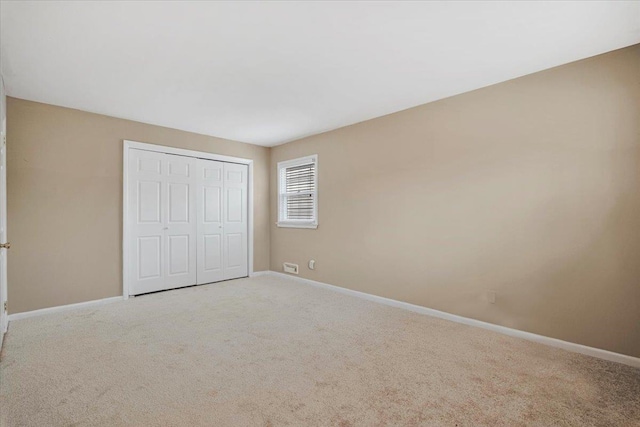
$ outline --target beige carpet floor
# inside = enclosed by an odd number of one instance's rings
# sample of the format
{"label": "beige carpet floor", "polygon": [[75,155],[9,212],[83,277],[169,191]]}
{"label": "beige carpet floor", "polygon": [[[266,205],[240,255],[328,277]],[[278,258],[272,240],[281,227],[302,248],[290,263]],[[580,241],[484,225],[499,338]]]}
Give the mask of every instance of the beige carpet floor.
{"label": "beige carpet floor", "polygon": [[264,276],[149,295],[94,308],[15,321],[11,323],[1,355],[0,418],[3,426],[326,426],[520,426],[640,426],[640,370],[490,332],[298,284],[285,279]]}

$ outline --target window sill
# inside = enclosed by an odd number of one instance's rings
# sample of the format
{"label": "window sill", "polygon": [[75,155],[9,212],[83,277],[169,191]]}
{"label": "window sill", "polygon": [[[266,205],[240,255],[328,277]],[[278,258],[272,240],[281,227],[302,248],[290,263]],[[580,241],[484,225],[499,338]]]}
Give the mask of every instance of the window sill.
{"label": "window sill", "polygon": [[305,223],[301,223],[281,222],[277,222],[276,225],[280,228],[292,228],[313,229],[317,229],[318,225],[317,224]]}

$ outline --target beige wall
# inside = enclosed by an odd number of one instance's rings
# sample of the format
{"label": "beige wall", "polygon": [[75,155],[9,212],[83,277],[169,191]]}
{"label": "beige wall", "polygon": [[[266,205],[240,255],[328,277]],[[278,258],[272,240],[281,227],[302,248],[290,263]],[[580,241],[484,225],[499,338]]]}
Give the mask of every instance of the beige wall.
{"label": "beige wall", "polygon": [[8,98],[8,232],[12,247],[9,253],[9,312],[13,313],[122,295],[122,146],[125,139],[254,159],[254,267],[256,271],[269,269],[269,213],[268,209],[269,149],[251,145],[49,105]]}
{"label": "beige wall", "polygon": [[[273,148],[271,154],[271,270],[282,271],[282,261],[300,263],[302,277],[408,302],[501,325],[634,356],[640,356],[640,45],[614,52]],[[311,154],[319,154],[319,229],[276,229],[276,162]],[[489,304],[485,298],[487,290],[497,290],[497,303]],[[308,270],[305,263],[312,258],[317,261],[315,271]]]}

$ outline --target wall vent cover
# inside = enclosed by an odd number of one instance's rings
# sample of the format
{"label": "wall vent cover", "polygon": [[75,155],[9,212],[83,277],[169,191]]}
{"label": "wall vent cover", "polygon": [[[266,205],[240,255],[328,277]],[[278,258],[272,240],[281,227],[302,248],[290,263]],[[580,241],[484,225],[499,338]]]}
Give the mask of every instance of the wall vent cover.
{"label": "wall vent cover", "polygon": [[285,262],[284,264],[283,262],[283,269],[285,273],[298,274],[298,266],[297,264],[289,263]]}

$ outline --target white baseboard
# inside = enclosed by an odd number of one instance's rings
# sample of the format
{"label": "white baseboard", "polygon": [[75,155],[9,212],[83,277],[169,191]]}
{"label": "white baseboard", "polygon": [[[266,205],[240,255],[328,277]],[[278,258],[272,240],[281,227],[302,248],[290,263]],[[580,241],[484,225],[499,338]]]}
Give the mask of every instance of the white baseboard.
{"label": "white baseboard", "polygon": [[257,277],[271,274],[273,272],[267,270],[263,271],[252,272],[249,277]]}
{"label": "white baseboard", "polygon": [[55,313],[97,306],[123,300],[122,295],[117,297],[113,297],[97,300],[88,301],[84,302],[66,305],[47,308],[30,311],[26,312],[11,314],[8,315],[8,320],[9,322],[22,319]]}
{"label": "white baseboard", "polygon": [[3,315],[0,315],[0,350],[1,352],[4,336],[7,331],[9,320],[7,315],[3,313]]}
{"label": "white baseboard", "polygon": [[278,272],[264,272],[271,275],[290,279],[304,284],[329,290],[383,304],[451,321],[481,328],[511,336],[586,355],[635,367],[640,369],[640,358],[634,357],[570,342],[544,336],[464,317],[416,305],[387,298],[365,293],[299,277],[293,276]]}
{"label": "white baseboard", "polygon": [[[65,311],[85,308],[104,304],[112,302],[125,300],[129,298],[128,296],[119,296],[117,297],[113,297],[66,305],[47,308],[26,312],[11,314],[8,315],[7,324],[11,321],[32,317]],[[270,271],[258,271],[250,274],[250,277],[257,277],[267,275],[273,273]]]}
{"label": "white baseboard", "polygon": [[[256,277],[268,275],[286,278],[304,284],[360,298],[398,308],[455,322],[485,329],[511,336],[586,355],[635,367],[640,369],[640,358],[634,357],[570,342],[535,334],[456,315],[412,304],[328,284],[278,272],[269,271],[252,272],[251,277]],[[114,297],[36,310],[8,315],[8,322],[26,318],[97,306],[123,300],[122,296]]]}

